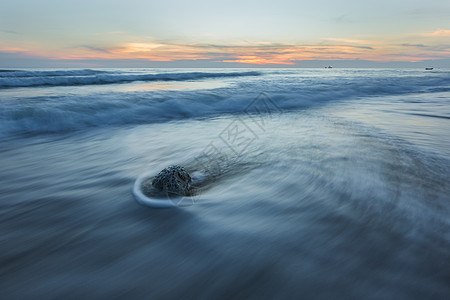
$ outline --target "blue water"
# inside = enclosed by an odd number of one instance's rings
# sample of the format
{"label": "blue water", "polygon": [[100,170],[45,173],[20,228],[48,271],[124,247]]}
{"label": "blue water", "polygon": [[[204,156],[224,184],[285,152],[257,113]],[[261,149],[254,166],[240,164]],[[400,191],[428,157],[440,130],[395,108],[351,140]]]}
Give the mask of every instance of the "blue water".
{"label": "blue water", "polygon": [[[382,69],[158,69],[33,70],[0,70],[0,299],[127,298],[212,299],[216,298],[287,299],[449,299],[450,292],[450,70]],[[185,166],[192,176],[207,183],[192,197],[164,199],[173,203],[174,208],[157,209],[141,205],[133,198],[132,188],[137,178],[154,174],[174,163]]]}

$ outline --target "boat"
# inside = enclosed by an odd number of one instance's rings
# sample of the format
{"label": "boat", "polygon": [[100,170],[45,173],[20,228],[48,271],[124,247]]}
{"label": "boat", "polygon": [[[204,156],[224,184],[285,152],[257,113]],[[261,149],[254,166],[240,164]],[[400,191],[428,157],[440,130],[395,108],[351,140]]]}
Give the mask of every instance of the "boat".
{"label": "boat", "polygon": [[433,70],[433,67],[426,67],[425,70]]}

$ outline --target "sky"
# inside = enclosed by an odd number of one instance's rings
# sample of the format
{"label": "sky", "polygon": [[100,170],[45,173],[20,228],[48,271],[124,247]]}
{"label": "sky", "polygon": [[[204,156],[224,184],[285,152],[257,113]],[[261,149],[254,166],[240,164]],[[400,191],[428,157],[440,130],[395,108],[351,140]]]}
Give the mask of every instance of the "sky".
{"label": "sky", "polygon": [[230,0],[226,1],[134,0],[0,0],[0,68],[47,67],[263,67],[311,67],[331,64],[346,67],[432,66],[450,67],[450,0],[379,0],[375,1],[355,0],[276,1]]}

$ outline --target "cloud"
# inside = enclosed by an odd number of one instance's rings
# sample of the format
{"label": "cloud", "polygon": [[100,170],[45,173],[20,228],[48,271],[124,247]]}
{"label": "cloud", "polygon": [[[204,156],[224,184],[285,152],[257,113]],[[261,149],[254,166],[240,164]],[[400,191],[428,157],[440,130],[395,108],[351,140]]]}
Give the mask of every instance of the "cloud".
{"label": "cloud", "polygon": [[350,15],[348,14],[342,14],[340,15],[331,19],[335,23],[340,23],[338,24],[345,23],[354,23],[354,20],[348,16]]}
{"label": "cloud", "polygon": [[324,38],[325,41],[330,41],[346,43],[351,44],[373,44],[374,42],[375,41],[359,39],[340,38]]}
{"label": "cloud", "polygon": [[28,52],[28,50],[24,48],[20,47],[8,46],[0,46],[0,52],[16,53],[21,52]]}
{"label": "cloud", "polygon": [[11,30],[0,30],[0,32],[3,32],[4,33],[16,35],[19,34],[17,31]]}
{"label": "cloud", "polygon": [[308,45],[273,43],[263,42],[243,42],[239,44],[201,44],[191,43],[185,44],[161,42],[133,42],[106,48],[101,48],[89,46],[84,46],[76,51],[62,55],[58,59],[128,59],[133,60],[138,59],[152,61],[202,60],[209,59],[225,62],[236,62],[252,64],[277,64],[292,65],[295,61],[307,59],[340,59],[369,58],[374,55],[370,54],[374,49],[372,46],[362,45],[329,44],[325,45]]}
{"label": "cloud", "polygon": [[[94,51],[103,52],[107,53],[110,51],[107,49],[101,48],[88,45],[82,45],[77,48],[79,48],[83,48]],[[78,47],[74,47],[76,48]]]}
{"label": "cloud", "polygon": [[400,46],[407,47],[414,47],[423,48],[428,47],[423,44],[416,44],[402,43],[404,44],[400,44]]}
{"label": "cloud", "polygon": [[[27,49],[11,46],[0,46],[0,51],[7,52],[26,53],[27,55],[55,61],[78,61],[83,60],[108,61],[146,61],[150,62],[205,61],[210,61],[233,64],[264,65],[271,66],[275,65],[294,66],[298,61],[319,60],[351,60],[384,61],[406,61],[430,59],[442,59],[450,56],[450,50],[448,45],[439,44],[427,39],[427,45],[420,43],[424,38],[418,40],[416,35],[416,40],[409,38],[405,39],[403,43],[397,43],[393,40],[371,40],[344,38],[325,38],[316,43],[303,44],[299,43],[285,43],[261,41],[241,41],[233,43],[177,43],[165,41],[148,41],[148,37],[129,42],[112,45],[97,45],[85,44],[63,49],[47,49],[39,48]],[[439,34],[443,34],[441,29]]]}
{"label": "cloud", "polygon": [[423,36],[430,37],[450,37],[450,30],[446,29],[438,29],[434,31],[422,34]]}

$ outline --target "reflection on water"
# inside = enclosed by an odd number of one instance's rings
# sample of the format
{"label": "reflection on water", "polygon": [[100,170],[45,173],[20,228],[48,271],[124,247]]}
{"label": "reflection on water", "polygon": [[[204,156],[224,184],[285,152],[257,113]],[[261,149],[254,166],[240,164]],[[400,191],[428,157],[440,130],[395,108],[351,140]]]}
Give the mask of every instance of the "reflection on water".
{"label": "reflection on water", "polygon": [[450,135],[448,130],[450,119],[450,106],[445,104],[450,98],[450,93],[444,93],[425,94],[402,96],[394,96],[381,98],[371,98],[361,99],[356,107],[350,102],[328,107],[327,111],[333,115],[338,116],[344,116],[357,124],[367,124],[380,130],[384,130],[397,138],[401,138],[429,151],[445,156],[450,157]]}
{"label": "reflection on water", "polygon": [[175,90],[180,90],[178,91],[187,90],[193,90],[212,89],[224,87],[228,85],[223,81],[193,81],[189,82],[166,82],[144,83],[140,83],[126,84],[118,86],[118,91],[128,92],[143,91],[147,91],[168,90],[166,91]]}

